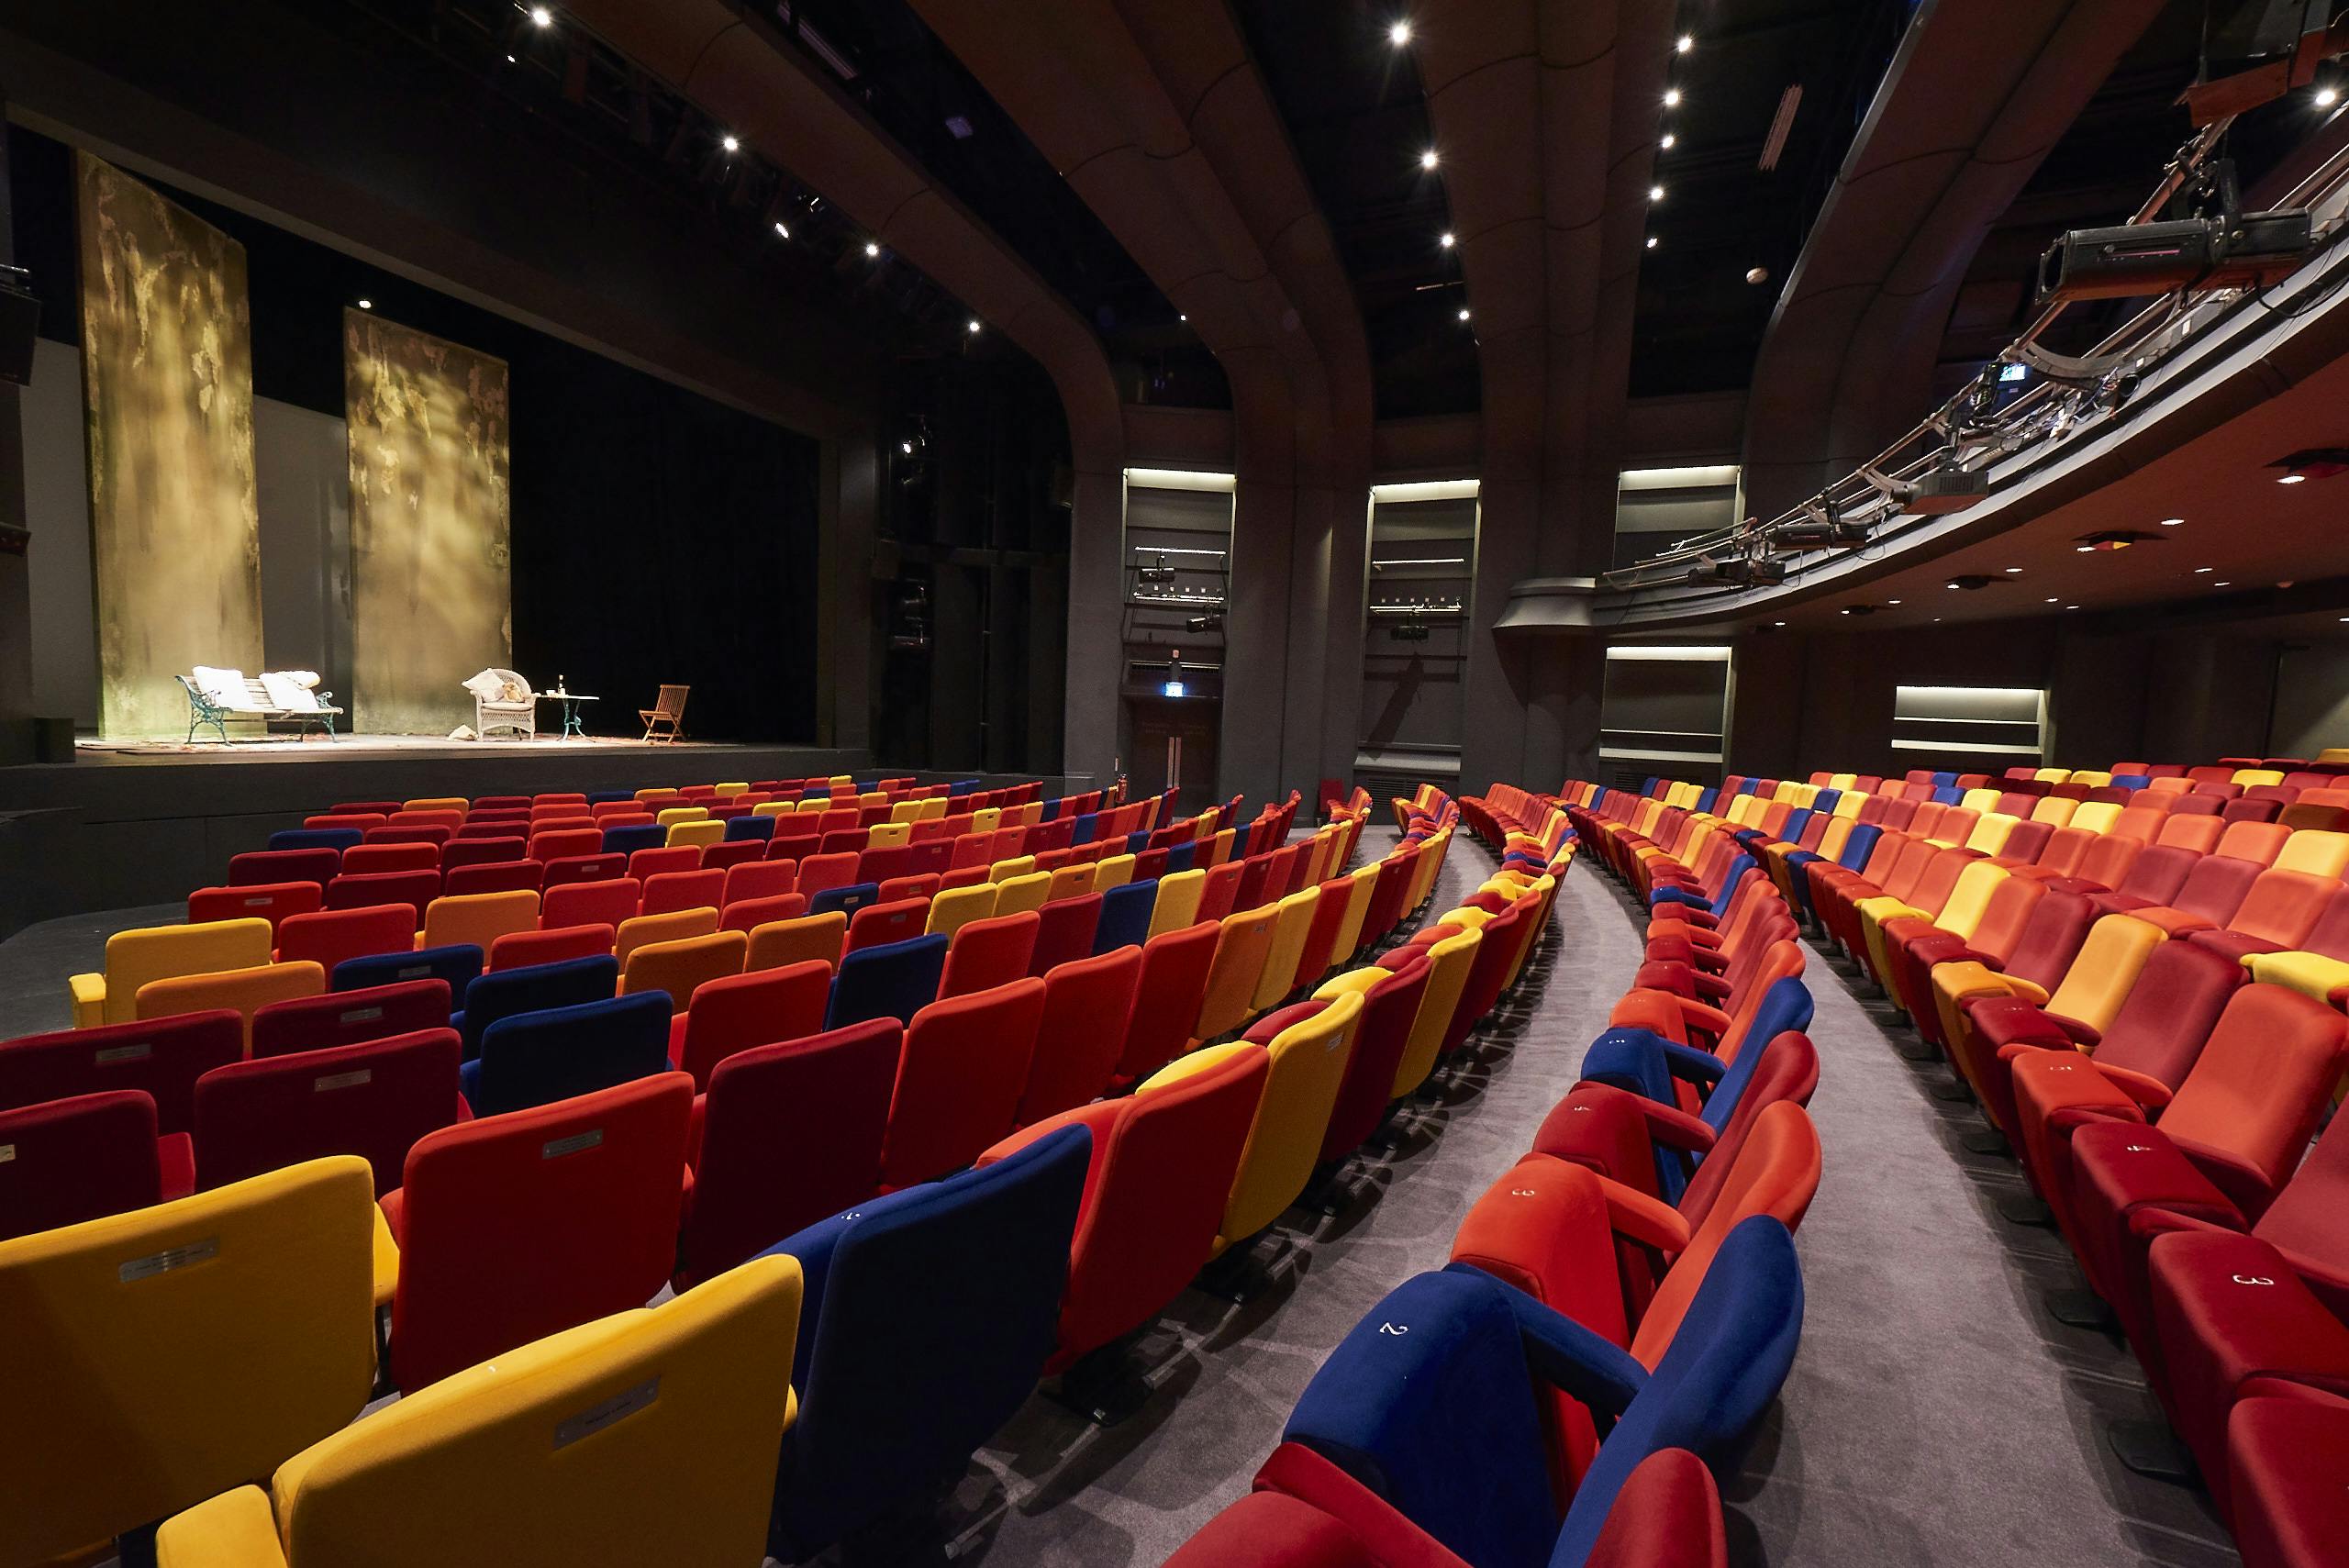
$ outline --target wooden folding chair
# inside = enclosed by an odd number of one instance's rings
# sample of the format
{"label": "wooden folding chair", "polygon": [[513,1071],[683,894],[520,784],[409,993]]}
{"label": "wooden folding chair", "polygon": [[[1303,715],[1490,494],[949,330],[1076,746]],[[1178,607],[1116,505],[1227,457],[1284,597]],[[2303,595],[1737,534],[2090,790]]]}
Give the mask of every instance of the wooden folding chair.
{"label": "wooden folding chair", "polygon": [[643,740],[649,743],[662,727],[666,726],[666,740],[672,743],[681,733],[681,721],[690,689],[688,685],[662,684],[660,688],[655,708],[638,711],[646,727]]}

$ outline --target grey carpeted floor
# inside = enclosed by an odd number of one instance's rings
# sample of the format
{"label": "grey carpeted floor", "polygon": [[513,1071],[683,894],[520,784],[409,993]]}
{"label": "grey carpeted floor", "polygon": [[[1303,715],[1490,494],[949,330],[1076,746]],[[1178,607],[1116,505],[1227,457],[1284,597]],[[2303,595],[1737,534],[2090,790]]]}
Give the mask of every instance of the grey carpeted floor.
{"label": "grey carpeted floor", "polygon": [[[1826,1150],[1826,1178],[1799,1235],[1809,1306],[1803,1350],[1779,1407],[1726,1497],[1733,1558],[1778,1564],[2223,1564],[2235,1558],[2201,1495],[2131,1476],[2105,1451],[2099,1421],[2153,1410],[2132,1359],[2113,1338],[2057,1325],[2038,1304],[2044,1289],[2077,1284],[2059,1238],[2001,1221],[1990,1204],[2021,1184],[2012,1166],[1959,1150],[1974,1113],[1930,1098],[1943,1069],[1909,1063],[1842,976],[1813,951],[1810,972],[1823,1081],[1811,1107]],[[1339,1219],[1310,1228],[1292,1210],[1280,1285],[1245,1308],[1186,1290],[1141,1343],[1155,1394],[1136,1418],[1101,1430],[1038,1395],[981,1454],[950,1504],[956,1558],[1013,1567],[1154,1565],[1245,1486],[1322,1356],[1385,1291],[1415,1271],[1442,1266],[1461,1214],[1524,1148],[1637,965],[1640,932],[1631,904],[1594,866],[1572,872],[1523,988],[1458,1084],[1416,1111],[1402,1147],[1374,1166],[1365,1200]],[[63,974],[96,964],[106,931],[180,916],[167,908],[49,921],[0,945],[0,1030],[10,1036],[66,1024]],[[1463,837],[1429,907],[1448,908],[1489,872],[1491,856]],[[1372,832],[1363,852],[1375,856],[1392,837]]]}

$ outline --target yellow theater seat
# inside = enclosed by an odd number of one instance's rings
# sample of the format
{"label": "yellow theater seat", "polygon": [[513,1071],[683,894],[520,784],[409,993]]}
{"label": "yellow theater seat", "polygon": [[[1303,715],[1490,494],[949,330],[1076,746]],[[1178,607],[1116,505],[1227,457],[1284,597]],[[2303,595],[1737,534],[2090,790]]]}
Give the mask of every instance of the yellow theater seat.
{"label": "yellow theater seat", "polygon": [[2029,819],[2059,828],[2068,824],[2077,809],[2078,803],[2065,797],[2049,795],[2042,797],[2033,806]]}
{"label": "yellow theater seat", "polygon": [[486,954],[498,936],[538,929],[540,895],[529,890],[444,895],[429,902],[418,946],[429,947],[471,943]]}
{"label": "yellow theater seat", "polygon": [[167,1519],[157,1535],[157,1561],[173,1568],[557,1568],[561,1565],[661,1563],[666,1568],[731,1568],[761,1559],[782,1437],[797,1414],[789,1381],[804,1285],[796,1259],[762,1256],[655,1307],[623,1312],[534,1342],[433,1385],[279,1463],[268,1490],[246,1485]]}
{"label": "yellow theater seat", "polygon": [[875,823],[868,830],[867,848],[884,848],[903,846],[910,841],[911,824],[909,820],[893,820],[886,822]]}
{"label": "yellow theater seat", "polygon": [[1136,857],[1129,852],[1105,857],[1095,864],[1093,887],[1094,891],[1105,891],[1111,887],[1124,884],[1131,881]]}
{"label": "yellow theater seat", "polygon": [[1996,856],[2000,852],[2019,820],[2015,817],[1991,812],[1979,817],[1965,840],[1965,847],[1988,856]]}
{"label": "yellow theater seat", "polygon": [[1275,906],[1276,918],[1259,982],[1250,1006],[1259,1014],[1279,1003],[1289,992],[1320,895],[1318,885],[1310,885],[1286,896]]}
{"label": "yellow theater seat", "polygon": [[757,817],[774,817],[794,814],[797,808],[796,802],[772,800],[759,803],[752,807],[752,816]]}
{"label": "yellow theater seat", "polygon": [[930,901],[925,930],[926,934],[952,936],[964,925],[974,920],[991,917],[996,913],[1001,890],[991,882],[939,892]]}
{"label": "yellow theater seat", "polygon": [[746,972],[758,972],[805,962],[822,962],[837,971],[845,945],[848,917],[845,911],[835,910],[762,924],[751,930],[744,967]]}
{"label": "yellow theater seat", "polygon": [[922,799],[901,799],[892,804],[889,820],[890,824],[909,825],[919,819],[927,801]]}
{"label": "yellow theater seat", "polygon": [[2261,768],[2237,769],[2231,776],[2231,782],[2245,788],[2278,785],[2283,783],[2284,773],[2278,770]]}
{"label": "yellow theater seat", "polygon": [[1097,867],[1091,864],[1062,866],[1050,873],[1046,902],[1052,903],[1085,895],[1093,890]]}
{"label": "yellow theater seat", "polygon": [[713,785],[714,796],[720,799],[727,799],[751,792],[749,782],[721,782]]}
{"label": "yellow theater seat", "polygon": [[233,1009],[242,1016],[249,1048],[253,1013],[271,1003],[322,995],[327,988],[327,973],[319,962],[309,961],[273,963],[210,974],[180,976],[152,981],[139,987],[136,999],[137,1017],[142,1020],[219,1008]]}
{"label": "yellow theater seat", "polygon": [[0,1424],[0,1464],[7,1504],[0,1508],[0,1563],[38,1563],[150,1523],[259,1475],[353,1420],[367,1403],[374,1374],[374,1181],[364,1159],[346,1156],[306,1162],[169,1203],[0,1242],[0,1373],[11,1416]]}
{"label": "yellow theater seat", "polygon": [[943,795],[926,797],[922,802],[916,820],[941,820],[949,814],[950,800]]}
{"label": "yellow theater seat", "polygon": [[669,824],[663,847],[684,847],[705,848],[725,841],[726,821],[715,819],[693,819]]}
{"label": "yellow theater seat", "polygon": [[671,806],[661,810],[656,815],[656,823],[665,828],[678,823],[707,820],[709,816],[707,807],[700,806]]}
{"label": "yellow theater seat", "polygon": [[1547,928],[1549,913],[1558,892],[1558,883],[1554,877],[1546,874],[1535,882],[1531,890],[1541,897],[1532,915],[1522,921],[1523,935],[1520,949],[1504,981],[1504,992],[1513,989],[1541,937]]}
{"label": "yellow theater seat", "polygon": [[2334,992],[2349,986],[2349,962],[2304,951],[2249,954],[2242,960],[2254,982],[2277,984],[2330,1003]]}
{"label": "yellow theater seat", "polygon": [[[995,912],[997,917],[1041,908],[1050,898],[1056,873],[1030,872],[1008,877],[994,883],[998,894]],[[1033,857],[1023,857],[1032,866]]]}
{"label": "yellow theater seat", "polygon": [[972,812],[972,823],[967,832],[992,832],[1000,825],[1001,808],[989,806]]}
{"label": "yellow theater seat", "polygon": [[1160,879],[1147,937],[1154,938],[1166,931],[1186,928],[1194,923],[1204,891],[1206,871],[1195,869],[1168,874]]}
{"label": "yellow theater seat", "polygon": [[2110,787],[2112,783],[2112,773],[2099,770],[2074,770],[2070,775],[2068,783],[2097,788]]}
{"label": "yellow theater seat", "polygon": [[714,908],[704,907],[633,917],[620,922],[615,932],[614,954],[622,971],[626,971],[633,954],[640,949],[653,944],[678,941],[712,934],[718,929],[719,911]]}
{"label": "yellow theater seat", "polygon": [[1209,869],[1226,862],[1230,858],[1238,829],[1231,828],[1225,828],[1216,832],[1211,839],[1202,870]]}
{"label": "yellow theater seat", "polygon": [[1213,1248],[1217,1255],[1253,1237],[1272,1224],[1304,1191],[1310,1178],[1347,1064],[1364,1001],[1360,992],[1339,993],[1322,1011],[1283,1030],[1268,1044],[1269,1069]]}
{"label": "yellow theater seat", "polygon": [[1959,801],[1960,807],[1987,815],[1995,811],[1999,795],[1998,790],[1986,786],[1978,786],[1965,791]]}
{"label": "yellow theater seat", "polygon": [[2085,802],[2076,805],[2066,826],[2100,836],[2111,830],[2124,808],[2114,802]]}
{"label": "yellow theater seat", "polygon": [[1252,1016],[1253,998],[1264,973],[1279,912],[1276,905],[1224,917],[1191,1037],[1204,1042],[1240,1028]]}
{"label": "yellow theater seat", "polygon": [[1347,962],[1363,942],[1363,931],[1379,871],[1378,863],[1375,862],[1356,869],[1349,877],[1350,888],[1346,908],[1339,922],[1330,951],[1332,963],[1341,965]]}
{"label": "yellow theater seat", "polygon": [[742,930],[721,930],[704,935],[636,945],[626,961],[619,988],[622,995],[650,991],[665,991],[671,998],[673,1014],[685,1013],[695,989],[707,981],[741,973],[748,956],[749,938]]}
{"label": "yellow theater seat", "polygon": [[2272,869],[2301,873],[2327,879],[2340,879],[2349,868],[2349,833],[2310,828],[2293,832],[2278,853]]}
{"label": "yellow theater seat", "polygon": [[106,942],[104,973],[75,974],[69,979],[75,1029],[136,1020],[138,991],[152,981],[264,966],[271,962],[273,937],[270,921],[257,917],[229,920],[135,929],[115,933]]}
{"label": "yellow theater seat", "polygon": [[1837,818],[1850,820],[1856,818],[1867,796],[1855,788],[1847,788],[1840,795],[1831,815]]}
{"label": "yellow theater seat", "polygon": [[1458,1004],[1482,936],[1477,929],[1463,929],[1431,944],[1427,951],[1431,971],[1390,1089],[1390,1100],[1399,1099],[1418,1090],[1432,1071],[1444,1032]]}
{"label": "yellow theater seat", "polygon": [[1013,879],[1032,874],[1035,871],[1035,858],[1031,855],[1022,855],[993,862],[989,868],[988,881],[999,884]]}

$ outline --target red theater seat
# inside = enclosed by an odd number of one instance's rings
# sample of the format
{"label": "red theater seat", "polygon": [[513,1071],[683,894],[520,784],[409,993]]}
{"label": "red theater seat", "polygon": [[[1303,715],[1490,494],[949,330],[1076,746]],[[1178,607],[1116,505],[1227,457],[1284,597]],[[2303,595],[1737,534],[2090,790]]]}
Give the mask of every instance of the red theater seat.
{"label": "red theater seat", "polygon": [[424,1135],[465,1118],[459,1086],[460,1040],[455,1030],[444,1027],[358,1043],[228,1064],[206,1073],[195,1087],[195,1145],[197,1187],[209,1189],[308,1160],[339,1154],[358,1155],[370,1161],[379,1195],[401,1182],[408,1151]]}
{"label": "red theater seat", "polygon": [[933,1002],[915,1013],[907,1029],[891,1106],[882,1173],[884,1184],[893,1189],[947,1174],[968,1164],[1012,1129],[1032,1058],[1045,998],[1045,982],[1026,978],[976,994]]}
{"label": "red theater seat", "polygon": [[342,1046],[448,1026],[451,1013],[451,987],[445,979],[412,981],[271,1003],[256,1010],[250,1025],[250,1055],[262,1058]]}
{"label": "red theater seat", "polygon": [[2349,1472],[2349,1400],[2312,1390],[2264,1386],[2260,1395],[2236,1404],[2230,1414],[2226,1437],[2226,1491],[2232,1502],[2233,1537],[2244,1568],[2335,1568],[2343,1539],[2349,1539],[2349,1491],[2341,1481]]}
{"label": "red theater seat", "polygon": [[1015,1115],[1016,1125],[1025,1126],[1095,1099],[1108,1087],[1140,982],[1141,953],[1128,946],[1095,957],[1074,959],[1054,967],[1042,976],[1043,998],[1025,1083]]}
{"label": "red theater seat", "polygon": [[692,1077],[698,1091],[706,1091],[719,1062],[753,1047],[809,1037],[820,1032],[829,995],[831,968],[818,960],[707,980],[696,988],[686,1009],[672,1020],[670,1057],[673,1063]]}
{"label": "red theater seat", "polygon": [[0,1162],[0,1241],[147,1207],[186,1192],[184,1138],[175,1152],[175,1188],[168,1192],[153,1100],[142,1091],[123,1090],[74,1095],[0,1112],[0,1147],[8,1150],[9,1159]]}
{"label": "red theater seat", "polygon": [[940,997],[964,995],[1008,984],[1027,976],[1041,922],[1041,914],[1031,910],[965,922],[953,934],[941,983]]}

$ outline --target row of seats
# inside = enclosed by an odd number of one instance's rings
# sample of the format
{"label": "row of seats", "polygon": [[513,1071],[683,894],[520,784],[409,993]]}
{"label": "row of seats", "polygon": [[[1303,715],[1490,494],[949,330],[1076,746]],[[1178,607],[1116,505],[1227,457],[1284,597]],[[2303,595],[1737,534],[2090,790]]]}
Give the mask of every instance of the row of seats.
{"label": "row of seats", "polygon": [[[1190,1052],[1125,1096],[1045,1118],[981,1155],[974,1171],[943,1183],[918,1183],[857,1207],[784,1243],[806,1279],[811,1314],[819,1290],[846,1291],[848,1250],[873,1230],[866,1277],[886,1268],[897,1298],[870,1291],[838,1316],[805,1317],[796,1356],[797,1419],[805,1428],[829,1421],[832,1442],[784,1437],[781,1470],[765,1477],[775,1502],[770,1549],[796,1557],[852,1526],[840,1522],[861,1508],[884,1512],[936,1469],[900,1463],[904,1451],[940,1442],[956,1465],[1010,1408],[1001,1401],[980,1421],[988,1388],[1017,1404],[1040,1370],[1033,1360],[1017,1373],[1022,1345],[1037,1353],[1035,1291],[1016,1312],[1007,1299],[1044,1278],[1051,1366],[1074,1366],[1095,1335],[1116,1335],[1139,1301],[1146,1318],[1210,1254],[1240,1248],[1291,1202],[1333,1144],[1364,1140],[1385,1111],[1397,1079],[1384,1072],[1361,1080],[1361,1040],[1374,1005],[1396,1039],[1377,1065],[1397,1061],[1424,1040],[1431,1057],[1466,1029],[1454,1017],[1487,964],[1506,982],[1522,966],[1555,883],[1517,878],[1486,888],[1436,940],[1361,982],[1347,974],[1308,1004],[1264,1018],[1243,1040]],[[654,1172],[696,1144],[704,1164],[688,1175],[688,1213],[698,1213],[719,1145],[729,1138],[736,1155],[770,1162],[753,1187],[778,1185],[774,1162],[801,1155],[773,1135],[779,1119],[858,1080],[903,1091],[918,1034],[941,1003],[900,1037],[889,1030],[890,1061],[875,1072],[874,1029],[850,1029],[740,1052],[720,1062],[696,1116],[690,1078],[661,1073],[540,1107],[493,1116],[429,1134],[410,1150],[402,1186],[381,1206],[405,1245],[397,1290],[406,1292],[429,1215],[495,1240],[454,1270],[476,1296],[497,1299],[473,1320],[443,1319],[440,1330],[479,1335],[483,1315],[518,1331],[510,1317],[585,1284],[550,1277],[547,1252],[581,1243],[580,1225],[659,1228],[664,1208],[674,1245],[675,1202],[659,1203],[660,1181],[617,1179],[631,1151],[654,1148]],[[272,1519],[299,1562],[301,1537],[280,1514],[321,1496],[298,1459],[269,1492],[232,1492],[165,1527],[161,1542],[165,1562],[227,1561],[200,1554],[245,1535],[240,1551],[269,1534]],[[1375,904],[1394,900],[1390,929],[1433,888],[1449,824],[1344,882],[1348,906],[1365,884]],[[401,1475],[376,1475],[371,1499],[417,1501],[418,1466],[451,1485],[474,1485],[427,1428],[402,1440],[429,1451]],[[641,1278],[618,1283],[642,1262],[643,1249],[607,1236],[582,1267],[614,1303],[651,1295]],[[489,1365],[432,1380],[424,1393],[392,1407],[448,1412],[500,1382]],[[1163,943],[1219,926],[1189,926],[1069,980],[1099,1005]],[[948,1207],[952,1201],[1019,1191],[1023,1246]],[[782,1065],[798,1075],[762,1106],[725,1098],[735,1078]],[[394,1297],[391,1363],[396,1373],[412,1341],[431,1348],[419,1305],[405,1320]],[[10,1275],[10,1249],[26,1250],[138,1216],[121,1216],[0,1244],[0,1282]],[[967,1033],[959,1045],[941,1035],[931,1068],[960,1073],[979,1038]],[[554,1218],[507,1195],[562,1185],[574,1200]],[[267,1175],[140,1213],[162,1224],[176,1209],[272,1180]],[[1357,1133],[1341,1131],[1334,1113],[1351,1096],[1377,1105]],[[652,1315],[673,1313],[759,1262],[717,1273]],[[844,1365],[883,1384],[879,1421],[863,1419],[866,1391]],[[335,1555],[338,1524],[313,1512],[317,1556]],[[613,1411],[587,1401],[584,1421],[632,1421],[640,1403]],[[248,1455],[216,1466],[215,1477],[268,1473]],[[495,1369],[536,1362],[542,1345],[497,1355]],[[412,1542],[439,1527],[411,1518],[389,1538]],[[345,1451],[335,1474],[368,1471],[367,1452]],[[537,1543],[502,1561],[536,1561],[558,1554]],[[184,1351],[190,1324],[185,1314],[167,1314]],[[640,1473],[624,1496],[658,1496]],[[533,1476],[529,1515],[540,1519],[541,1478]],[[702,1561],[663,1543],[658,1561]],[[171,1446],[142,1432],[143,1451],[156,1455]],[[941,1095],[929,1109],[955,1116],[961,1107]],[[452,1284],[451,1256],[429,1273]],[[498,1290],[485,1273],[535,1288]],[[548,1538],[575,1541],[576,1530],[564,1523]],[[1047,994],[1064,978],[1057,968],[1040,984]],[[983,993],[998,1019],[1008,998]],[[1484,932],[1513,939],[1491,942],[1476,964]],[[501,1195],[494,1214],[479,1214],[489,1193]],[[889,1448],[879,1463],[858,1441]],[[459,1150],[478,1162],[465,1182]],[[517,1540],[503,1524],[484,1540]],[[1389,1005],[1397,993],[1414,998],[1409,1010]],[[835,1371],[824,1394],[827,1347]],[[1431,995],[1434,971],[1442,971],[1442,995]],[[86,1351],[62,1360],[86,1369]],[[444,1167],[427,1178],[428,1157]]]}
{"label": "row of seats", "polygon": [[[1745,1027],[1715,1034],[1694,1027],[1671,995],[1651,995],[1645,968],[1586,1058],[1584,1077],[1542,1124],[1531,1149],[1475,1203],[1457,1231],[1448,1268],[1405,1282],[1371,1310],[1310,1382],[1250,1496],[1226,1509],[1170,1561],[1170,1568],[1534,1563],[1641,1568],[1725,1562],[1726,1544],[1712,1467],[1729,1467],[1790,1368],[1801,1322],[1800,1274],[1790,1242],[1820,1178],[1819,1140],[1803,1108],[1819,1077],[1799,977],[1747,975],[1724,1000]],[[1460,805],[1464,817],[1508,862],[1565,837],[1565,816],[1553,804],[1504,786]],[[1659,896],[1650,941],[1679,951],[1719,929],[1688,904]],[[1733,951],[1751,935],[1729,930],[1719,940]]]}
{"label": "row of seats", "polygon": [[[1862,858],[1808,857],[1785,836],[1792,819],[1747,825],[1592,795],[1638,855],[1685,843],[1704,857],[1765,862],[1806,892],[1816,936],[1891,1000],[1955,1072],[1954,1091],[1976,1100],[1992,1133],[1969,1146],[2012,1154],[2041,1203],[2003,1206],[2009,1218],[2056,1225],[2108,1320],[2118,1324],[2250,1563],[2333,1562],[2340,1465],[2348,1434],[2349,1361],[2349,1141],[2310,1136],[2331,1110],[2349,1062],[2349,1031],[2336,985],[2307,982],[2311,930],[2349,919],[2349,840],[2338,831],[2240,818],[2211,836],[2173,830],[2210,817],[2113,817],[2077,858],[2054,864],[1971,842],[1886,830]],[[2123,1459],[2149,1464],[2145,1444],[2116,1439]]]}

